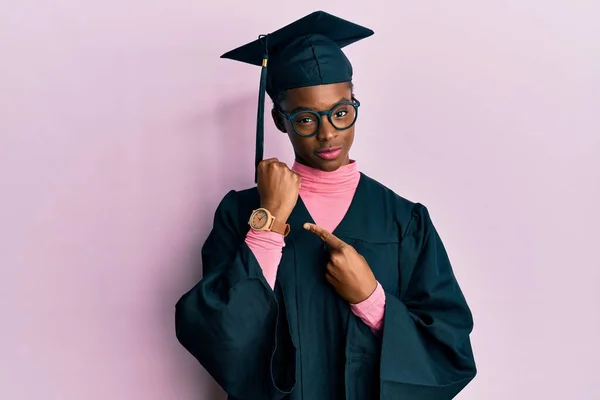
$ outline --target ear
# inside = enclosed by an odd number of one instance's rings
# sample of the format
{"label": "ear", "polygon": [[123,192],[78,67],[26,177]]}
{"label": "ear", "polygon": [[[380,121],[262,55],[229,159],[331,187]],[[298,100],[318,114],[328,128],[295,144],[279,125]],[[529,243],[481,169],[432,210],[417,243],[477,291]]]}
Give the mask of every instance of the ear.
{"label": "ear", "polygon": [[274,122],[277,129],[283,133],[287,133],[284,120],[282,116],[277,112],[275,108],[271,109],[271,114]]}

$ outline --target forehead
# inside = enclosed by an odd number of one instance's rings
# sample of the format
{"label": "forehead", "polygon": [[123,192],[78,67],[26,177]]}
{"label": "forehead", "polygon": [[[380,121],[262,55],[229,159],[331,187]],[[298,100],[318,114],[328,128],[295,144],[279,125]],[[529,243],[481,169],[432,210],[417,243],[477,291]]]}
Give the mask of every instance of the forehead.
{"label": "forehead", "polygon": [[347,82],[333,84],[319,85],[292,89],[288,91],[284,102],[287,109],[291,109],[301,107],[309,108],[317,110],[322,110],[329,109],[343,99],[351,100],[351,90]]}

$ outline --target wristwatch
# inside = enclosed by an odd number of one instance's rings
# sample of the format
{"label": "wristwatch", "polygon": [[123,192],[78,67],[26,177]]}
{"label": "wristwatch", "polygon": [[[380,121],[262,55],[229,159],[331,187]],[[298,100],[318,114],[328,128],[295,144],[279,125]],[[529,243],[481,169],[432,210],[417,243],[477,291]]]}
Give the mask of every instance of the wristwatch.
{"label": "wristwatch", "polygon": [[275,232],[281,234],[285,237],[289,234],[290,228],[289,224],[278,221],[267,209],[263,208],[259,208],[255,210],[254,209],[248,222],[251,228],[257,231],[270,231]]}

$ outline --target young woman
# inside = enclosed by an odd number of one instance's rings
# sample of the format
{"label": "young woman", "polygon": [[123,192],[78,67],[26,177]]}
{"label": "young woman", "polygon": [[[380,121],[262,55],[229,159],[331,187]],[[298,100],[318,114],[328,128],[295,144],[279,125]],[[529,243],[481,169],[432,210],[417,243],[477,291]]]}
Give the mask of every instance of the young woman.
{"label": "young woman", "polygon": [[[453,399],[474,377],[476,372],[469,336],[473,326],[471,314],[455,278],[446,251],[424,205],[406,200],[361,172],[350,156],[360,104],[352,92],[352,67],[340,48],[374,34],[370,30],[323,12],[315,12],[256,41],[227,53],[223,57],[262,66],[257,143],[257,188],[226,193],[215,214],[214,226],[202,249],[204,278],[180,299],[176,307],[176,333],[181,344],[192,353],[232,399],[351,400],[392,399],[409,400]],[[272,116],[277,128],[289,136],[296,158],[291,168],[276,159],[262,160],[262,106],[264,89],[274,101]]]}

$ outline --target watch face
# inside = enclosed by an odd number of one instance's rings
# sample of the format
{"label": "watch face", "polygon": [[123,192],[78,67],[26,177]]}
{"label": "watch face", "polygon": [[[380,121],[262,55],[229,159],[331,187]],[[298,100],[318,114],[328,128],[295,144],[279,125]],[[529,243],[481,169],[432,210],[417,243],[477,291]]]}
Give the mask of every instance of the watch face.
{"label": "watch face", "polygon": [[263,210],[258,210],[253,213],[251,220],[251,227],[256,230],[263,229],[266,225],[268,221],[268,217],[267,213]]}

